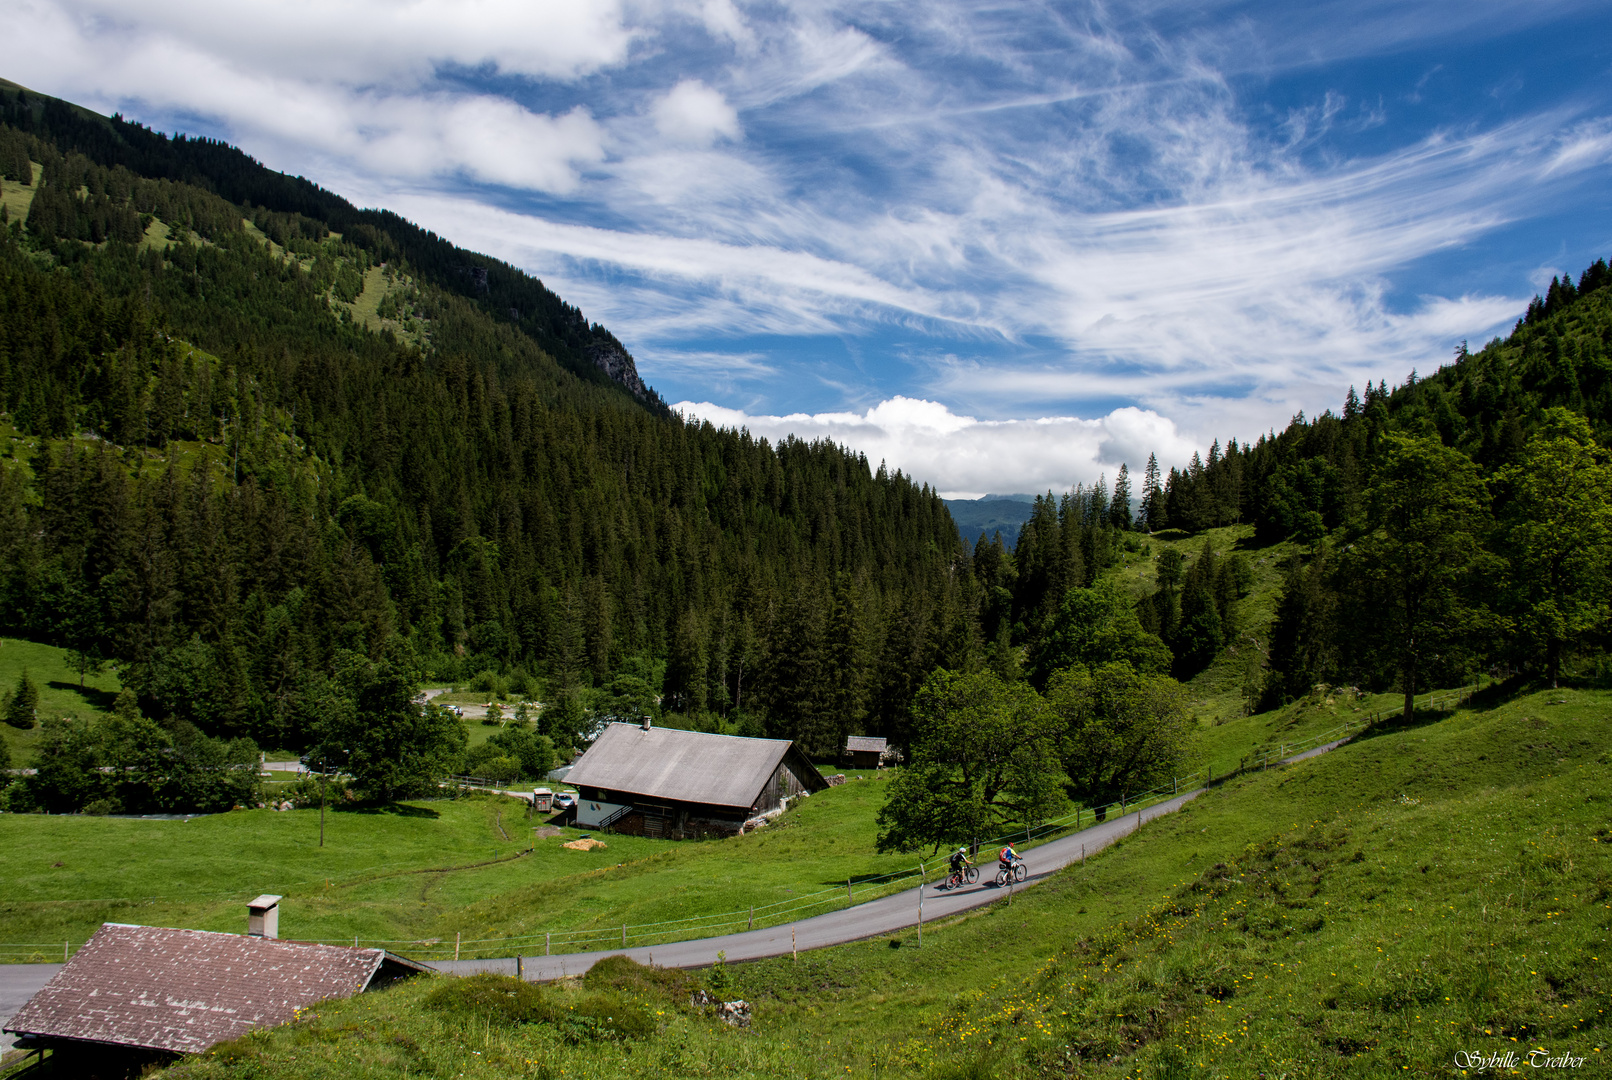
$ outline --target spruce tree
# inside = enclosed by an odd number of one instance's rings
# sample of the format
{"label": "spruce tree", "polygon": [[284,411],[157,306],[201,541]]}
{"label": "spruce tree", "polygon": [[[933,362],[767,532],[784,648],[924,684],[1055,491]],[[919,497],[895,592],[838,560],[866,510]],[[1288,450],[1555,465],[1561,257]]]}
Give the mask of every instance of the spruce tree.
{"label": "spruce tree", "polygon": [[1127,464],[1122,463],[1116,478],[1109,510],[1108,524],[1117,529],[1129,529],[1132,524],[1131,497],[1131,487]]}
{"label": "spruce tree", "polygon": [[6,722],[12,726],[21,729],[31,729],[35,724],[38,701],[38,688],[29,676],[28,671],[24,668],[15,689],[6,702],[5,716]]}
{"label": "spruce tree", "polygon": [[1160,472],[1155,453],[1150,453],[1144,476],[1143,489],[1137,527],[1141,530],[1151,532],[1160,527],[1162,514],[1162,490]]}

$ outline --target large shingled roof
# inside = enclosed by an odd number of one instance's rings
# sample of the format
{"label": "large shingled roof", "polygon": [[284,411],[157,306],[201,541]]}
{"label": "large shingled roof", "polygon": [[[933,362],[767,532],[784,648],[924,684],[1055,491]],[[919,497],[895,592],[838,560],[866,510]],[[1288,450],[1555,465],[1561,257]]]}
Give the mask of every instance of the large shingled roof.
{"label": "large shingled roof", "polygon": [[[789,741],[737,737],[658,727],[646,730],[637,724],[610,723],[566,776],[566,783],[655,798],[724,807],[751,807],[793,744]],[[813,768],[803,782],[819,774]]]}
{"label": "large shingled roof", "polygon": [[297,1009],[325,999],[347,997],[362,991],[390,957],[382,950],[306,944],[232,934],[107,923],[6,1025],[5,1030],[17,1034],[196,1054],[257,1027],[276,1025],[293,1019]]}
{"label": "large shingled roof", "polygon": [[846,742],[846,750],[852,752],[883,752],[887,747],[887,741],[885,737],[862,736],[848,736]]}

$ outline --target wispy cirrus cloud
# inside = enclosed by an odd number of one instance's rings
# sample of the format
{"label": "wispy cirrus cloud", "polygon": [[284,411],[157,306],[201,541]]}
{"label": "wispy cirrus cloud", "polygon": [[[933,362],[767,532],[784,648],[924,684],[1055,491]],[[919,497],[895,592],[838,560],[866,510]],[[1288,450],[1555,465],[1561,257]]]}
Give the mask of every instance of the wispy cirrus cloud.
{"label": "wispy cirrus cloud", "polygon": [[[1059,3],[852,5],[823,0],[525,3],[494,0],[207,5],[191,0],[16,0],[0,48],[7,77],[141,120],[231,137],[259,156],[524,266],[619,333],[663,392],[700,404],[701,415],[869,440],[900,468],[919,461],[952,491],[1061,486],[1116,463],[1100,433],[1136,414],[1162,454],[1337,403],[1345,386],[1437,363],[1456,339],[1485,337],[1514,318],[1533,286],[1612,240],[1612,212],[1592,194],[1612,155],[1612,96],[1591,43],[1612,33],[1612,15],[1586,2],[1277,3]],[[990,485],[934,449],[952,436],[1003,463]],[[1530,244],[1520,229],[1545,219],[1572,223]]]}

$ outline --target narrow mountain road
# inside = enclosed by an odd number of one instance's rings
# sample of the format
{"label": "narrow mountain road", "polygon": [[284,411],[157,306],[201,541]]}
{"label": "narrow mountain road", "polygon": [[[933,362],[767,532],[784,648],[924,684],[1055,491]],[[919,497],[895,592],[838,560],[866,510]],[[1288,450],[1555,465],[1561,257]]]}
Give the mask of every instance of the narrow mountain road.
{"label": "narrow mountain road", "polygon": [[[521,964],[526,979],[542,981],[583,973],[599,958],[624,953],[639,962],[680,968],[709,966],[721,951],[729,961],[751,960],[834,945],[914,928],[919,920],[919,888],[913,888],[862,904],[774,927],[676,943],[549,956],[525,956]],[[1029,873],[1026,881],[1011,888],[1019,892],[1137,830],[1140,824],[1173,811],[1200,793],[1194,791],[1041,845],[1024,854]],[[980,883],[947,890],[932,882],[922,887],[922,918],[927,922],[952,916],[1007,898],[1011,889],[992,884],[997,868],[994,850],[980,851]],[[493,972],[515,974],[514,957],[485,960],[433,962],[435,969],[458,974]],[[943,861],[932,868],[932,873],[945,870]]]}
{"label": "narrow mountain road", "polygon": [[[753,960],[841,944],[914,928],[919,923],[919,887],[873,901],[791,923],[763,929],[660,945],[611,949],[551,956],[523,956],[519,969],[527,981],[545,981],[581,974],[603,957],[624,954],[641,963],[680,968],[704,967],[716,962],[719,951],[730,961]],[[1198,789],[1041,845],[1024,853],[1030,876],[1013,890],[1022,890],[1095,853],[1157,817],[1173,812],[1203,792]],[[991,884],[997,868],[993,852],[980,851],[980,883],[946,891],[931,883],[922,887],[922,917],[925,922],[943,919],[1007,898],[1009,890]],[[480,960],[433,961],[431,967],[457,975],[490,972],[514,975],[518,969],[515,957]],[[1280,765],[1311,758],[1343,744],[1345,738],[1284,759]]]}
{"label": "narrow mountain road", "polygon": [[[584,973],[602,957],[624,954],[643,964],[693,969],[714,964],[720,951],[730,961],[753,960],[836,945],[910,929],[918,924],[921,891],[923,921],[928,924],[1008,898],[1010,890],[992,885],[996,867],[994,852],[981,849],[980,883],[946,891],[933,883],[845,909],[770,928],[660,945],[546,956],[524,956],[521,962],[522,975],[529,981],[546,981]],[[1016,893],[1097,852],[1157,817],[1173,812],[1203,792],[1201,788],[1030,849],[1025,856],[1030,873],[1026,881],[1012,888]],[[60,969],[60,964],[24,965],[0,965],[0,1017],[7,1018]],[[518,961],[513,957],[482,960],[436,961],[428,966],[444,972],[463,975],[487,972],[515,975]],[[1345,738],[1281,760],[1284,765],[1315,757],[1349,741]]]}

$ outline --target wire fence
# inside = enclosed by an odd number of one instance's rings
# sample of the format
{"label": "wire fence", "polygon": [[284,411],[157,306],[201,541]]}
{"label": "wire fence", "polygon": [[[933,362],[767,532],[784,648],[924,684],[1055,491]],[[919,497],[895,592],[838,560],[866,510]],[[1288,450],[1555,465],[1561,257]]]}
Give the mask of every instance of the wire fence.
{"label": "wire fence", "polygon": [[[297,939],[317,944],[384,949],[419,961],[476,960],[521,955],[553,955],[661,945],[753,929],[768,929],[876,899],[946,878],[943,860],[930,872],[925,859],[910,867],[884,874],[848,878],[844,887],[837,885],[769,904],[646,923],[605,925],[487,938],[370,939],[359,936],[337,939]],[[1318,747],[1347,739],[1368,727],[1398,714],[1400,710],[1384,708],[1367,712],[1321,732],[1296,740],[1281,740],[1244,756],[1236,768],[1217,773],[1212,765],[1159,786],[1098,806],[1081,806],[1055,819],[1021,826],[998,836],[972,842],[975,851],[1010,842],[1027,850],[1113,818],[1142,813],[1147,808],[1248,773],[1262,771]],[[65,962],[83,943],[0,943],[0,962]],[[1475,686],[1432,694],[1418,708],[1434,709],[1458,706],[1478,690]],[[462,783],[478,778],[452,777],[463,786],[481,786]]]}

